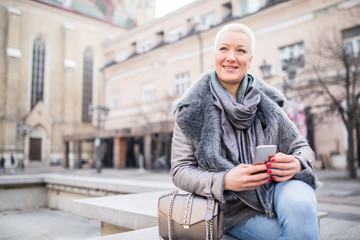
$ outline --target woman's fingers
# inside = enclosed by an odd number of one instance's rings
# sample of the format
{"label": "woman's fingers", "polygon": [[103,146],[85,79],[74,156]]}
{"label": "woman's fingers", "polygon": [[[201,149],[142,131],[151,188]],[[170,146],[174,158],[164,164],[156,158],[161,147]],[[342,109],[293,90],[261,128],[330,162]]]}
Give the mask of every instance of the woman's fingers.
{"label": "woman's fingers", "polygon": [[226,190],[241,191],[256,189],[258,187],[268,182],[270,177],[266,170],[267,170],[265,165],[255,165],[257,166],[241,164],[236,167],[232,169],[226,174],[225,179],[225,183],[224,187]]}
{"label": "woman's fingers", "polygon": [[284,182],[290,180],[293,176],[294,175],[291,175],[287,176],[272,176],[271,179],[278,182]]}
{"label": "woman's fingers", "polygon": [[272,175],[271,179],[280,182],[286,181],[292,178],[295,174],[301,170],[301,165],[300,161],[293,156],[291,155],[287,155],[282,153],[278,153],[273,157],[269,160],[271,161],[267,163],[268,171],[268,173]]}
{"label": "woman's fingers", "polygon": [[235,167],[228,172],[225,177],[225,183],[224,190],[243,191],[255,189],[264,184],[272,180],[283,182],[291,179],[295,174],[301,170],[301,165],[300,161],[291,155],[287,155],[282,153],[278,153],[269,159],[271,160],[265,164],[253,165],[245,164],[241,164]]}

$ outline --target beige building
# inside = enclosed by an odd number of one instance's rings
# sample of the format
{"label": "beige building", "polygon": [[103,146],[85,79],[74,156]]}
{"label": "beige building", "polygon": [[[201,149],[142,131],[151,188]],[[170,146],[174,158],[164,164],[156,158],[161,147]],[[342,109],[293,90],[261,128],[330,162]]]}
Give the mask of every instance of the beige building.
{"label": "beige building", "polygon": [[[97,126],[96,115],[96,106],[103,104],[101,100],[102,85],[104,78],[100,69],[106,64],[101,43],[114,37],[139,23],[146,22],[155,17],[153,1],[135,1],[140,5],[135,5],[130,1],[118,1],[108,0],[104,1],[76,0],[63,1],[59,0],[0,0],[0,93],[0,154],[6,158],[9,166],[10,153],[14,153],[16,161],[24,159],[26,165],[39,163],[43,165],[56,164],[63,164],[70,167],[77,167],[82,160],[88,160],[90,165],[94,157],[94,148],[95,130]],[[66,135],[78,140],[64,144]],[[95,106],[92,117],[88,114],[89,105]],[[85,141],[78,141],[80,135],[88,135]]]}
{"label": "beige building", "polygon": [[[174,118],[171,112],[172,102],[181,96],[188,87],[204,72],[214,70],[213,43],[216,32],[227,23],[239,22],[248,25],[254,32],[257,40],[255,54],[250,69],[250,73],[267,81],[282,91],[284,79],[289,79],[288,71],[290,59],[297,59],[295,78],[290,88],[286,88],[289,98],[303,97],[301,103],[308,107],[320,99],[309,97],[307,85],[314,79],[312,55],[327,37],[335,35],[355,52],[359,51],[360,45],[360,2],[355,0],[303,0],[281,1],[249,0],[198,0],[172,13],[126,32],[111,40],[106,41],[103,45],[107,65],[103,67],[104,77],[104,103],[110,110],[106,118],[102,132],[104,138],[114,140],[113,157],[114,167],[136,167],[145,164],[145,168],[169,167],[170,142]],[[309,141],[316,150],[318,156],[328,156],[333,151],[344,156],[347,145],[343,124],[339,118],[329,116],[322,124],[309,120],[312,115],[310,111],[307,122],[308,132],[300,124],[301,131],[308,134]],[[260,70],[260,66],[269,66],[270,70],[268,74]],[[330,71],[340,66],[326,63]],[[301,92],[295,91],[294,87],[303,87]],[[298,111],[301,104],[296,105]]]}
{"label": "beige building", "polygon": [[[25,163],[62,164],[67,167],[94,167],[96,158],[101,159],[102,167],[122,167],[168,168],[174,117],[171,112],[172,104],[201,74],[214,69],[213,43],[216,32],[227,23],[238,22],[246,24],[253,29],[257,40],[255,55],[250,68],[250,73],[267,81],[283,91],[284,79],[288,79],[289,59],[296,59],[296,74],[292,86],[286,89],[290,98],[300,97],[306,108],[323,99],[310,96],[308,86],[313,80],[311,57],[325,39],[335,34],[350,50],[357,52],[360,48],[360,2],[356,0],[274,0],[198,0],[159,19],[154,19],[154,1],[106,0],[102,1],[82,0],[0,0],[0,41],[0,136],[0,153],[8,159],[11,152],[17,160],[25,159]],[[299,125],[320,157],[335,152],[343,156],[347,148],[345,131],[339,117],[327,117],[324,123],[309,120],[314,114],[313,109],[307,116],[308,131]],[[330,73],[343,71],[337,64],[325,62]],[[260,67],[269,69],[267,75]],[[301,104],[295,104],[298,111]]]}

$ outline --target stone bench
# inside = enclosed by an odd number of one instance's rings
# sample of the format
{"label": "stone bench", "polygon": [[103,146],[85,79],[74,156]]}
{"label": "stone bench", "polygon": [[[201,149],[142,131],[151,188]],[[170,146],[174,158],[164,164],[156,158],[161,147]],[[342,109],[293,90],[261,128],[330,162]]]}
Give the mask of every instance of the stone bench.
{"label": "stone bench", "polygon": [[[101,237],[93,238],[90,239],[93,240],[120,240],[118,239],[125,240],[144,240],[144,236],[146,236],[146,240],[159,240],[158,229],[157,227],[153,227],[149,228],[143,229],[133,231],[115,234]],[[222,239],[220,240],[238,240],[228,235],[224,235]]]}
{"label": "stone bench", "polygon": [[75,200],[74,203],[73,213],[77,215],[100,221],[101,223],[101,231],[102,235],[147,228],[157,226],[157,209],[158,199],[165,191],[163,192],[157,192],[121,195],[117,195],[104,197],[83,199]]}
{"label": "stone bench", "polygon": [[[101,235],[108,235],[94,239],[101,240],[121,239],[123,240],[130,239],[134,240],[139,239],[144,239],[145,235],[147,240],[158,239],[157,220],[157,206],[159,196],[170,191],[162,191],[158,192],[153,192],[134,194],[121,195],[75,200],[74,203],[74,214],[100,221],[101,223]],[[324,212],[318,212],[319,220],[328,214]],[[226,235],[222,240],[233,240],[235,239]]]}
{"label": "stone bench", "polygon": [[[117,239],[126,240],[143,240],[145,235],[147,240],[159,240],[158,229],[157,225],[156,227],[147,228],[138,230],[115,234],[95,238],[91,238],[91,240],[119,240]],[[327,212],[318,212],[319,221],[319,223],[321,218],[323,218],[327,216]],[[224,235],[221,240],[238,240],[228,235]]]}

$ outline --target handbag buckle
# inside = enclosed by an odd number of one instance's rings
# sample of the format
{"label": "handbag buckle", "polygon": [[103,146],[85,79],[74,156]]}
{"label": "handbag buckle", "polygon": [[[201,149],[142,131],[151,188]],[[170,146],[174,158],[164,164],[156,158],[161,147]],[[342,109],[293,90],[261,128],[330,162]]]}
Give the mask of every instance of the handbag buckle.
{"label": "handbag buckle", "polygon": [[183,225],[184,230],[185,229],[189,229],[191,227],[188,225]]}

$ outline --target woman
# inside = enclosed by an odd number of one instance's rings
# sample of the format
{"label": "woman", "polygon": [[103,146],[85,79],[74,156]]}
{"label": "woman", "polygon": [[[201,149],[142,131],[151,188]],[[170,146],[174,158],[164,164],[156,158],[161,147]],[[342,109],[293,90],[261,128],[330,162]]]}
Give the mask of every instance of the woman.
{"label": "woman", "polygon": [[[314,153],[282,109],[285,98],[279,91],[247,73],[253,58],[255,43],[254,35],[247,26],[240,24],[229,24],[222,28],[216,35],[214,47],[215,71],[202,75],[197,81],[175,105],[177,116],[173,134],[171,174],[175,185],[184,190],[205,196],[212,196],[222,203],[224,215],[224,226],[225,232],[239,239],[320,239],[319,235],[315,193],[316,181],[314,170]],[[266,164],[252,165],[256,146],[266,144],[278,145],[278,153]]]}

